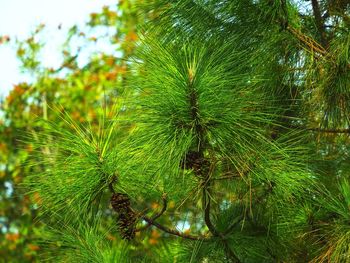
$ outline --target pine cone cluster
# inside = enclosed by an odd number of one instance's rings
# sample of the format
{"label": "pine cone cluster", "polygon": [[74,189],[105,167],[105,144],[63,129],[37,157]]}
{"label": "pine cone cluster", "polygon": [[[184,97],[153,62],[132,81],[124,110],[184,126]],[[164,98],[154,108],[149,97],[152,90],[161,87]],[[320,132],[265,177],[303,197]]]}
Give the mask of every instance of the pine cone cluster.
{"label": "pine cone cluster", "polygon": [[194,151],[190,151],[186,154],[185,158],[181,164],[181,168],[189,169],[193,169],[194,173],[198,176],[200,177],[204,177],[208,174],[209,170],[210,164],[209,160],[202,156],[199,152]]}
{"label": "pine cone cluster", "polygon": [[119,193],[114,193],[111,198],[110,202],[112,207],[114,211],[118,213],[117,223],[119,228],[119,231],[123,239],[130,240],[134,238],[135,236],[135,229],[136,217],[134,212],[131,207],[130,199],[127,194]]}

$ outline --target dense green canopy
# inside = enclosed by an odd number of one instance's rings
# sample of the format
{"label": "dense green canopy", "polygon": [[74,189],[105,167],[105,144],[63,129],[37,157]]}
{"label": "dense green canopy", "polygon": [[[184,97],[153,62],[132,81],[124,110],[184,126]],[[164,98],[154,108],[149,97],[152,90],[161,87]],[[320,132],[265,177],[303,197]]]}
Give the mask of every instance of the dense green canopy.
{"label": "dense green canopy", "polygon": [[[41,120],[40,129],[28,136],[34,148],[30,170],[24,184],[31,193],[40,197],[39,208],[43,232],[41,245],[48,260],[98,262],[349,262],[350,226],[349,139],[350,5],[348,1],[224,0],[189,0],[173,1],[153,0],[135,5],[143,22],[140,26],[138,38],[134,35],[132,54],[124,50],[125,59],[117,61],[129,69],[120,80],[119,93],[105,93],[101,100],[105,102],[93,120],[75,118],[63,106],[50,106],[52,118]],[[87,75],[95,68],[86,68]]]}

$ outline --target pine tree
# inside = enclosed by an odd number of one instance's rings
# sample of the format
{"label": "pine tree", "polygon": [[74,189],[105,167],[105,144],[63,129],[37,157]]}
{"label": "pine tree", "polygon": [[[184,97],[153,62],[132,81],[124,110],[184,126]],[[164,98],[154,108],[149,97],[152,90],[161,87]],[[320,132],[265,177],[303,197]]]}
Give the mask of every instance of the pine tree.
{"label": "pine tree", "polygon": [[42,156],[44,172],[31,175],[27,183],[32,190],[39,193],[42,201],[42,218],[47,224],[48,257],[55,260],[95,262],[349,262],[350,226],[350,189],[348,169],[336,169],[339,180],[327,178],[327,163],[321,160],[329,153],[322,149],[329,138],[333,139],[340,152],[340,143],[347,142],[347,137],[341,135],[349,132],[349,19],[350,7],[348,1],[318,1],[302,2],[281,0],[231,1],[192,0],[170,1],[154,0],[141,7],[151,18],[143,28],[142,35],[136,54],[129,62],[132,69],[126,93],[111,110],[106,109],[97,130],[90,126],[77,123],[64,113],[59,113],[66,124],[65,128],[49,122],[37,146],[47,149]]}

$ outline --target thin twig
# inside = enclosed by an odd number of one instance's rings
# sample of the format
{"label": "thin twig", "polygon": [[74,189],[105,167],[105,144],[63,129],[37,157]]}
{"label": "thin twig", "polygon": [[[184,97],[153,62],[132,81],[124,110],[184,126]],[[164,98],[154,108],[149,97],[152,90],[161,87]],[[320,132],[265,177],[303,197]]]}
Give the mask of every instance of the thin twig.
{"label": "thin twig", "polygon": [[215,180],[215,181],[219,180],[234,179],[241,178],[242,176],[238,174],[234,175],[221,176],[216,178],[212,178],[211,180]]}
{"label": "thin twig", "polygon": [[108,187],[111,193],[114,194],[116,193],[114,189],[113,185],[117,180],[117,176],[113,175],[111,182],[108,184]]}
{"label": "thin twig", "polygon": [[108,186],[109,189],[112,194],[115,194],[115,191],[113,186],[112,183],[109,183]]}
{"label": "thin twig", "polygon": [[155,215],[152,219],[153,219],[153,221],[157,219],[161,216],[162,216],[165,211],[166,211],[167,207],[167,198],[166,200],[167,195],[164,193],[162,196],[163,206],[160,212]]}
{"label": "thin twig", "polygon": [[157,222],[146,216],[143,216],[142,219],[146,221],[149,224],[154,226],[163,231],[172,235],[174,235],[187,239],[203,241],[209,241],[210,239],[210,237],[206,235],[196,236],[184,233],[177,230],[168,228],[169,227],[164,226]]}
{"label": "thin twig", "polygon": [[293,35],[303,44],[309,48],[312,53],[316,52],[318,54],[322,56],[324,56],[328,55],[328,52],[324,49],[325,48],[312,38],[302,33],[301,31],[294,28],[290,26],[288,26],[287,29],[287,31],[291,33]]}
{"label": "thin twig", "polygon": [[[161,211],[160,211],[150,219],[152,219],[152,221],[154,221],[159,218],[159,217],[163,215],[167,208],[167,203],[166,194],[164,193],[162,197],[163,203],[163,205]],[[148,227],[152,225],[150,224],[146,224],[148,225],[139,228],[134,231],[138,232],[143,231],[148,228]]]}
{"label": "thin twig", "polygon": [[319,132],[328,133],[350,133],[350,129],[330,129],[314,128],[306,128],[306,130]]}
{"label": "thin twig", "polygon": [[198,240],[205,241],[209,240],[208,236],[207,235],[201,236],[196,236],[188,234],[183,233],[177,230],[171,229],[155,221],[157,219],[161,216],[163,215],[167,208],[167,203],[166,194],[163,194],[162,198],[163,202],[163,206],[161,210],[161,211],[151,218],[146,216],[146,215],[140,217],[147,222],[147,225],[138,229],[135,230],[135,232],[143,231],[144,230],[151,226],[154,226],[163,231],[170,234],[178,236],[184,238],[194,240]]}
{"label": "thin twig", "polygon": [[339,134],[345,133],[343,134],[349,133],[350,135],[350,129],[334,129],[318,128],[311,128],[299,126],[292,126],[292,128],[304,130],[317,132],[326,133],[341,133]]}

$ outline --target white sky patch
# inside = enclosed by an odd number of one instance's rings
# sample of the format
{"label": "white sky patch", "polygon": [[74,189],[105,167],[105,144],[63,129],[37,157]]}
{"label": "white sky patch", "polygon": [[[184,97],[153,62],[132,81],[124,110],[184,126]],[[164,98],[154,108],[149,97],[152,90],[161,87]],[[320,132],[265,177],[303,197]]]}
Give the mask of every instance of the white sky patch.
{"label": "white sky patch", "polygon": [[[62,0],[58,1],[38,0],[0,0],[0,36],[5,35],[9,35],[11,39],[18,38],[23,40],[27,38],[30,34],[40,23],[44,23],[48,32],[46,42],[47,47],[43,50],[43,65],[55,68],[61,64],[61,58],[59,52],[60,46],[65,39],[68,28],[76,24],[81,27],[88,21],[90,12],[98,12],[106,5],[114,5],[118,2],[115,0]],[[0,97],[6,96],[15,84],[22,81],[29,81],[30,77],[20,73],[19,63],[16,57],[16,50],[8,45],[0,45]],[[60,24],[62,29],[58,30]]]}

